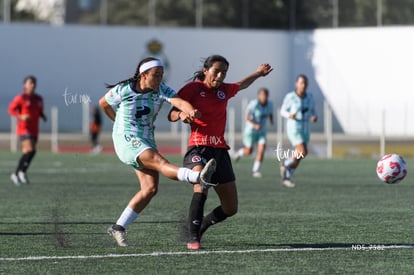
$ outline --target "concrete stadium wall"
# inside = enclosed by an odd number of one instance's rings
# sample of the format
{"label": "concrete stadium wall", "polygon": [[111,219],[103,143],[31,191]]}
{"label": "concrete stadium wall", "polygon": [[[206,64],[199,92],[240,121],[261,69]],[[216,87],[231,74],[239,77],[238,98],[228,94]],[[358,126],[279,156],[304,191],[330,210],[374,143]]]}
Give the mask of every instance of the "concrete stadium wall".
{"label": "concrete stadium wall", "polygon": [[[258,87],[265,86],[270,89],[275,106],[279,106],[285,93],[292,90],[295,76],[300,73],[308,74],[310,81],[310,90],[317,98],[317,109],[322,117],[323,98],[329,102],[339,123],[335,128],[351,134],[378,135],[381,129],[381,112],[385,110],[387,135],[414,135],[414,128],[409,126],[409,118],[414,117],[414,110],[408,106],[414,95],[410,90],[411,66],[414,62],[414,56],[411,52],[414,47],[414,28],[368,28],[325,30],[291,32],[273,31],[216,29],[150,28],[85,26],[70,26],[56,27],[41,25],[0,25],[0,78],[2,90],[0,94],[0,131],[8,131],[10,127],[7,112],[7,104],[15,94],[21,91],[21,82],[24,76],[34,73],[39,79],[38,91],[44,96],[47,109],[54,105],[60,108],[60,129],[64,131],[79,131],[81,127],[81,96],[90,97],[93,105],[105,93],[104,82],[112,83],[132,75],[139,59],[150,54],[146,45],[151,39],[158,39],[163,45],[162,57],[168,59],[170,64],[167,83],[178,90],[191,77],[193,72],[200,68],[202,58],[215,53],[225,55],[231,63],[227,81],[231,82],[239,80],[256,69],[259,63],[270,62],[276,70],[268,77],[258,81],[249,89],[231,101],[231,106],[236,107],[237,129],[241,126],[241,97],[254,98]],[[168,130],[170,125],[164,117],[169,108],[165,107],[157,122],[158,129]],[[313,129],[322,130],[322,119]],[[50,123],[42,125],[42,130],[50,129]],[[104,128],[111,128],[108,121]]]}
{"label": "concrete stadium wall", "polygon": [[[64,131],[79,131],[81,127],[81,98],[90,97],[92,104],[97,104],[98,99],[105,93],[104,82],[111,83],[127,78],[132,75],[138,62],[141,58],[149,55],[146,45],[152,38],[161,41],[163,45],[163,56],[169,60],[170,66],[167,83],[177,90],[200,68],[202,58],[215,53],[224,55],[230,61],[230,68],[227,78],[228,82],[235,82],[254,71],[259,64],[267,62],[275,66],[275,72],[269,77],[256,82],[251,88],[242,92],[249,98],[255,97],[257,89],[262,86],[270,87],[274,100],[280,101],[282,94],[290,88],[289,70],[289,42],[287,33],[266,31],[242,31],[211,29],[202,30],[188,29],[142,28],[85,26],[71,26],[57,27],[33,25],[11,25],[0,25],[0,75],[2,86],[0,96],[0,131],[9,131],[10,124],[7,114],[7,105],[16,93],[20,92],[23,77],[31,73],[38,77],[38,92],[44,96],[47,109],[54,105],[59,107],[60,129]],[[165,106],[163,112],[158,118],[157,125],[159,129],[168,130],[171,125],[165,118],[169,108]],[[241,95],[230,102],[237,110],[236,119],[241,117]],[[41,126],[46,131],[49,127],[49,123]],[[110,126],[109,120],[104,127],[109,130]],[[66,90],[67,95],[66,102],[64,95]]]}
{"label": "concrete stadium wall", "polygon": [[411,84],[414,60],[412,52],[414,48],[414,27],[391,27],[389,28],[372,28],[325,30],[318,30],[313,33],[306,32],[298,33],[297,36],[311,40],[314,48],[311,60],[316,80],[327,101],[331,104],[344,131],[351,134],[379,135],[382,128],[382,113],[385,112],[385,130],[387,136],[401,136],[414,135],[414,127],[411,127],[410,120],[414,118],[414,110],[410,105],[414,98],[413,88]]}

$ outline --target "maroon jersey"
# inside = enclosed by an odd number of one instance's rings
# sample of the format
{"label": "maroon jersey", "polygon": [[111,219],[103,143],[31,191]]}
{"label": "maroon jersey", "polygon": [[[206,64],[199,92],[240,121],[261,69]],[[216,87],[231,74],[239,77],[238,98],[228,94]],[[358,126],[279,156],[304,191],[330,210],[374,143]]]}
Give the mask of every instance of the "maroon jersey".
{"label": "maroon jersey", "polygon": [[224,83],[217,89],[208,87],[201,81],[194,82],[191,82],[184,86],[178,93],[181,98],[191,103],[194,108],[200,111],[202,115],[200,119],[195,119],[193,123],[191,123],[191,132],[188,143],[188,146],[207,146],[217,148],[224,148],[229,149],[224,137],[226,122],[227,104],[229,99],[236,95],[239,90],[239,84],[228,84]]}
{"label": "maroon jersey", "polygon": [[20,136],[27,135],[29,134],[36,138],[38,137],[39,131],[39,119],[43,114],[43,101],[42,97],[36,94],[30,95],[24,94],[17,95],[12,101],[9,106],[9,114],[16,117],[20,115],[29,115],[29,118],[25,121],[19,119],[17,125],[17,135]]}

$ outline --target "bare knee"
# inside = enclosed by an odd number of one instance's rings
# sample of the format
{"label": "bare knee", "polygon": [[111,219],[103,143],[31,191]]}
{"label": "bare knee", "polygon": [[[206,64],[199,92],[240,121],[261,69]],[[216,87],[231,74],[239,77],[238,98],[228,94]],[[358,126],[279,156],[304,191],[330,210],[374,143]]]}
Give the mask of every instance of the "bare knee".
{"label": "bare knee", "polygon": [[244,155],[248,156],[252,154],[253,150],[253,148],[251,147],[245,147],[244,150]]}
{"label": "bare knee", "polygon": [[308,153],[308,151],[305,145],[304,144],[300,144],[302,145],[298,145],[295,149],[296,150],[295,154],[296,152],[296,157],[298,160],[302,159],[306,157]]}
{"label": "bare knee", "polygon": [[308,151],[306,147],[304,147],[303,154],[303,158],[307,156],[308,155]]}

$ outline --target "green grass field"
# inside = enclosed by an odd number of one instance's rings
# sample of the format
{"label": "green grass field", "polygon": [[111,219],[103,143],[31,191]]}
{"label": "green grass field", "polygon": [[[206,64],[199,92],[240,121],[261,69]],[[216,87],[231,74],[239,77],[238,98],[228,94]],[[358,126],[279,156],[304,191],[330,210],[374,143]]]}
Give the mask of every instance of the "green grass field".
{"label": "green grass field", "polygon": [[[212,228],[204,235],[202,252],[188,252],[180,239],[180,227],[185,218],[192,191],[191,185],[161,178],[159,193],[134,224],[130,226],[128,234],[129,247],[120,249],[106,233],[107,227],[114,222],[138,187],[133,171],[119,162],[115,155],[92,156],[72,154],[58,155],[39,152],[30,170],[31,185],[18,188],[10,183],[9,174],[14,168],[18,155],[3,152],[0,156],[0,274],[237,274],[326,274],[347,273],[412,274],[414,267],[414,183],[410,174],[404,182],[393,186],[380,183],[375,174],[375,160],[367,159],[328,160],[306,159],[294,178],[298,188],[288,190],[280,185],[277,161],[268,158],[263,166],[263,179],[252,179],[250,173],[252,159],[242,159],[235,167],[238,183],[240,207],[237,215]],[[387,247],[383,250],[351,250],[352,245],[407,245],[408,247]],[[209,211],[219,203],[212,189],[206,206]],[[172,162],[180,164],[180,157],[169,157]],[[408,159],[408,168],[413,167],[414,161]],[[43,258],[25,258],[30,256]]]}

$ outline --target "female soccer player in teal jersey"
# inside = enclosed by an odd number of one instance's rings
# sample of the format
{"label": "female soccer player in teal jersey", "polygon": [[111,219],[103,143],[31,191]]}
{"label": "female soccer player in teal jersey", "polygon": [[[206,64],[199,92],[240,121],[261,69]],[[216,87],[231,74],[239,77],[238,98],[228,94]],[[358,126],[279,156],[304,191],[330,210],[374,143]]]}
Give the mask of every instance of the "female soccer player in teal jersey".
{"label": "female soccer player in teal jersey", "polygon": [[154,121],[164,101],[168,102],[181,111],[183,117],[190,121],[200,117],[201,113],[193,108],[191,104],[177,96],[175,91],[162,82],[163,72],[163,65],[160,60],[153,58],[146,58],[139,63],[133,77],[113,85],[108,85],[109,90],[99,103],[102,110],[114,123],[112,136],[116,153],[121,161],[128,165],[134,167],[141,188],[130,201],[115,224],[108,229],[108,233],[116,240],[119,246],[127,246],[126,237],[126,229],[138,216],[153,198],[157,191],[160,173],[171,179],[193,183],[202,182],[203,186],[208,185],[212,174],[215,170],[215,160],[211,160],[201,172],[193,171],[187,168],[180,168],[171,164],[162,156],[158,152],[154,137]]}
{"label": "female soccer player in teal jersey", "polygon": [[243,156],[248,156],[252,154],[253,150],[253,146],[257,144],[257,155],[252,170],[253,177],[259,178],[262,177],[260,170],[261,164],[263,160],[264,154],[266,148],[267,120],[273,125],[273,104],[268,100],[269,92],[267,88],[261,88],[258,92],[258,98],[253,100],[248,104],[247,109],[246,118],[247,122],[243,134],[243,142],[244,148],[239,149],[236,153],[235,160],[238,161]]}
{"label": "female soccer player in teal jersey", "polygon": [[200,184],[194,184],[194,192],[189,211],[189,238],[186,248],[196,250],[201,248],[200,243],[201,235],[212,225],[216,224],[237,213],[238,205],[238,200],[235,176],[228,151],[229,147],[224,138],[224,134],[226,123],[226,114],[228,101],[242,90],[247,88],[258,78],[266,76],[273,70],[269,64],[261,64],[255,72],[236,83],[224,83],[229,64],[228,60],[219,55],[212,55],[205,60],[202,69],[195,74],[194,81],[187,84],[177,93],[204,114],[201,118],[197,118],[192,122],[186,120],[186,115],[175,109],[170,112],[169,119],[173,121],[181,120],[191,124],[191,132],[188,142],[188,150],[184,158],[184,166],[200,172],[210,159],[216,158],[217,164],[217,169],[210,180],[217,185],[214,189],[218,196],[221,204],[203,218],[205,202],[207,198],[207,190]]}
{"label": "female soccer player in teal jersey", "polygon": [[308,78],[304,75],[299,75],[297,78],[295,83],[296,89],[285,96],[280,114],[287,119],[287,134],[290,141],[295,148],[294,154],[292,154],[292,157],[281,162],[280,171],[283,185],[287,187],[294,187],[295,185],[291,180],[292,177],[301,160],[308,154],[307,146],[310,138],[310,132],[309,121],[316,122],[317,118],[313,96],[307,91],[308,83]]}

